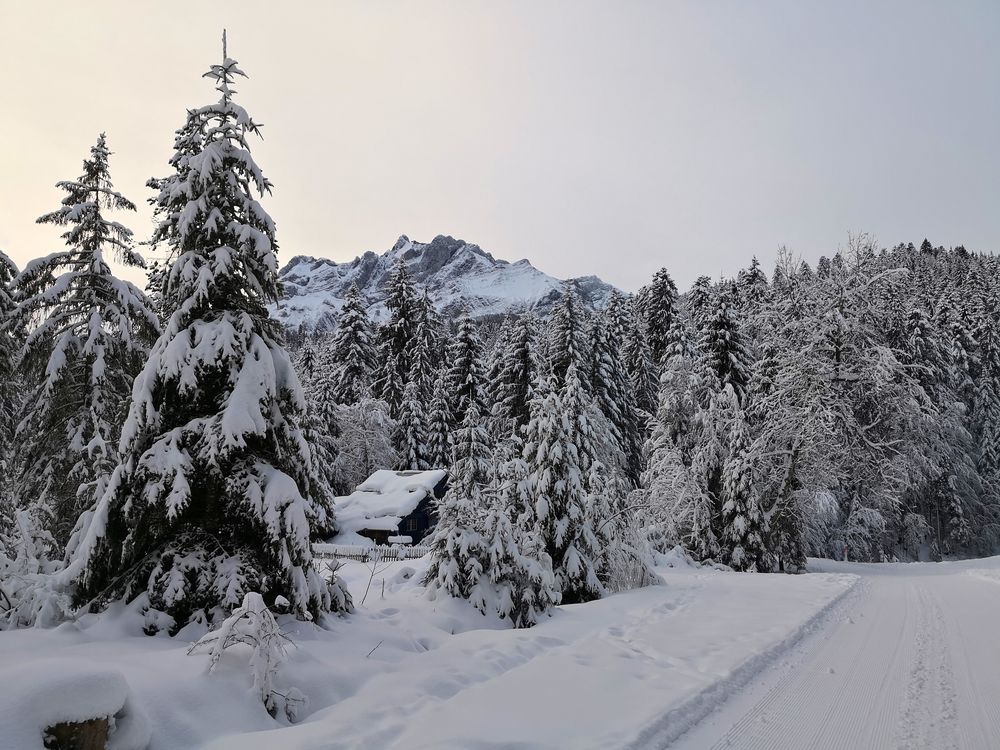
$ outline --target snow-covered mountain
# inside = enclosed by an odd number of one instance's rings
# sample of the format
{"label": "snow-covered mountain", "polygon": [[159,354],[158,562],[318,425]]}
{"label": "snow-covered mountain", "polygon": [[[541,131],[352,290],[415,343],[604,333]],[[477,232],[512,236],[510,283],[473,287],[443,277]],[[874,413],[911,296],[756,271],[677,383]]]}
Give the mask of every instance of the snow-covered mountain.
{"label": "snow-covered mountain", "polygon": [[[284,297],[278,305],[272,307],[272,313],[287,326],[333,327],[337,314],[351,285],[356,283],[369,306],[368,311],[374,320],[385,320],[386,285],[399,260],[405,262],[418,291],[426,290],[437,309],[448,316],[468,315],[477,318],[511,312],[531,311],[544,316],[561,296],[564,282],[535,269],[526,259],[513,262],[497,259],[476,245],[441,234],[429,243],[414,242],[404,235],[385,253],[368,252],[350,262],[338,263],[330,259],[296,255],[279,273],[284,288]],[[615,288],[594,276],[571,279],[586,305],[597,310],[606,304]]]}

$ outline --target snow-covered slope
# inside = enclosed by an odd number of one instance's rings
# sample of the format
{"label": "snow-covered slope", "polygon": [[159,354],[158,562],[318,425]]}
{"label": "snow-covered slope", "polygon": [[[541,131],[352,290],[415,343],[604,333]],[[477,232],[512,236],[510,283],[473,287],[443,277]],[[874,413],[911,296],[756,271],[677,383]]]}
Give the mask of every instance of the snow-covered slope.
{"label": "snow-covered slope", "polygon": [[[384,254],[368,252],[350,262],[338,263],[329,259],[297,255],[279,272],[284,288],[284,298],[271,312],[287,326],[296,327],[303,323],[310,326],[331,327],[351,285],[356,283],[369,306],[369,313],[376,321],[385,319],[386,284],[398,262],[405,262],[418,290],[426,290],[437,309],[448,316],[468,315],[478,317],[530,310],[544,316],[561,295],[563,282],[536,269],[525,259],[513,263],[497,259],[476,245],[441,234],[429,243],[414,242],[404,235]],[[614,288],[594,276],[571,279],[586,305],[598,309],[605,305]]]}

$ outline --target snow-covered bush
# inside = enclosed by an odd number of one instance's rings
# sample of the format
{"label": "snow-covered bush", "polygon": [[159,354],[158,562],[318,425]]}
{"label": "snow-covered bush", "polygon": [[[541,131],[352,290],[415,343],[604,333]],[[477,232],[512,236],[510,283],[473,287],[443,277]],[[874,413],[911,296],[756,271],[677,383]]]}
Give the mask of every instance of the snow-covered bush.
{"label": "snow-covered bush", "polygon": [[290,721],[296,721],[306,704],[304,696],[295,688],[286,688],[282,691],[277,688],[278,669],[287,658],[286,644],[291,644],[290,639],[282,632],[260,593],[248,592],[244,597],[241,605],[233,610],[232,614],[222,622],[219,628],[205,635],[188,648],[188,654],[207,652],[209,656],[209,674],[214,671],[226,650],[237,644],[249,646],[251,650],[249,661],[253,690],[272,716],[282,715]]}
{"label": "snow-covered bush", "polygon": [[0,549],[0,629],[37,626],[45,627],[54,625],[70,617],[72,613],[72,601],[69,594],[53,574],[61,567],[59,562],[50,560],[49,556],[55,548],[55,541],[49,532],[38,528],[27,511],[16,511],[13,530],[1,540]]}
{"label": "snow-covered bush", "polygon": [[471,592],[470,601],[484,614],[495,613],[502,619],[508,619],[516,629],[531,627],[550,614],[552,609],[560,600],[550,560],[534,533],[522,530],[510,522],[509,509],[500,501],[495,501],[484,519],[484,556],[485,570]]}

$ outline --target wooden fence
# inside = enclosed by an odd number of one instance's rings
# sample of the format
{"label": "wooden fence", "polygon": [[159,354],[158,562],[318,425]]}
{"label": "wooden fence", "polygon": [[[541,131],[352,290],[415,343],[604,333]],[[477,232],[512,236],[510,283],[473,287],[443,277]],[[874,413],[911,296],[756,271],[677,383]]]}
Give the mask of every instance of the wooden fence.
{"label": "wooden fence", "polygon": [[312,547],[314,559],[320,560],[337,559],[369,562],[376,560],[396,561],[419,558],[429,553],[432,548],[425,546],[401,545],[377,545],[373,546],[351,545],[342,545],[323,543],[314,543]]}

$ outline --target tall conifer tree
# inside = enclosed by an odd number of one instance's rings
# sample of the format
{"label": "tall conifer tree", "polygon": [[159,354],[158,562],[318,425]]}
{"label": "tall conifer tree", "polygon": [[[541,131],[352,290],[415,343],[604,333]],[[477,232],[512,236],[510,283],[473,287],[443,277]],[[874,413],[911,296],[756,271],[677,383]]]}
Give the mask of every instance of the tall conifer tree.
{"label": "tall conifer tree", "polygon": [[327,512],[313,485],[312,459],[301,426],[305,404],[303,392],[282,344],[280,325],[268,316],[267,305],[279,298],[274,223],[257,199],[271,192],[271,185],[252,158],[248,140],[260,128],[234,100],[233,80],[244,74],[226,52],[223,38],[223,60],[205,74],[217,84],[219,102],[188,111],[186,124],[178,133],[171,177],[155,182],[160,190],[153,202],[159,221],[153,240],[168,243],[176,255],[165,280],[166,325],[137,381],[121,441],[122,459],[79,544],[76,563],[85,565],[76,596],[80,604],[148,594],[147,629],[175,631],[190,621],[218,618],[254,590],[269,602],[282,595],[296,615],[315,618],[342,600],[312,566],[310,542],[315,530],[327,526]]}
{"label": "tall conifer tree", "polygon": [[104,209],[134,211],[136,206],[112,188],[106,139],[102,133],[83,165],[83,173],[78,180],[57,183],[66,194],[59,209],[39,218],[38,222],[64,227],[65,249],[29,263],[14,283],[19,327],[28,331],[20,360],[21,379],[30,386],[19,416],[17,457],[20,468],[20,496],[39,509],[44,525],[62,546],[66,544],[78,517],[102,492],[119,458],[117,446],[125,399],[158,329],[158,320],[143,292],[113,275],[106,254],[131,267],[144,267],[143,259],[134,251],[131,230],[104,216]]}
{"label": "tall conifer tree", "polygon": [[375,368],[375,353],[372,328],[362,301],[360,292],[356,284],[352,284],[338,319],[338,326],[330,346],[329,361],[332,367],[331,380],[332,397],[340,404],[353,405],[369,394],[373,372]]}

